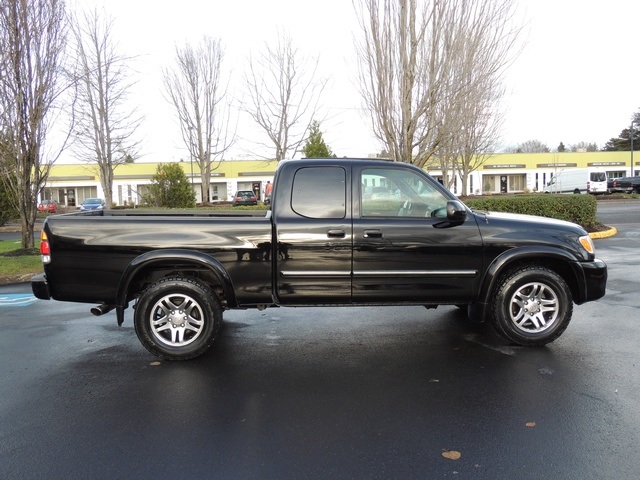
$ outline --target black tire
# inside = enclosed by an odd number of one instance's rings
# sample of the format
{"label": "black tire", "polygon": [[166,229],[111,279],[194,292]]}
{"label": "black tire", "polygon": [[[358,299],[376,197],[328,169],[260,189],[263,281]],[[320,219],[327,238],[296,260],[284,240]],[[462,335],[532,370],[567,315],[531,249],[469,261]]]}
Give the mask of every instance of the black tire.
{"label": "black tire", "polygon": [[146,349],[156,356],[168,360],[186,360],[196,358],[207,351],[215,339],[222,320],[222,310],[216,297],[209,287],[196,279],[177,275],[164,278],[148,287],[139,299],[135,308],[134,323],[137,336]]}
{"label": "black tire", "polygon": [[550,269],[540,266],[525,266],[506,273],[499,279],[492,298],[491,310],[492,314],[492,324],[499,334],[518,345],[529,346],[543,346],[557,339],[567,328],[571,319],[573,307],[572,293],[562,277]]}

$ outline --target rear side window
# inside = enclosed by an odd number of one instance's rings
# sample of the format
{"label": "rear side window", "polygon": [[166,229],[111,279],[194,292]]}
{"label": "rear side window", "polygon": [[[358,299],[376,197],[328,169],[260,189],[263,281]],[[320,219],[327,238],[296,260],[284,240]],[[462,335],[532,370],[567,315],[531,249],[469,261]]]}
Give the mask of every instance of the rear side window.
{"label": "rear side window", "polygon": [[340,167],[306,167],[298,170],[294,176],[291,206],[294,212],[304,217],[322,219],[343,219],[346,215],[346,171]]}

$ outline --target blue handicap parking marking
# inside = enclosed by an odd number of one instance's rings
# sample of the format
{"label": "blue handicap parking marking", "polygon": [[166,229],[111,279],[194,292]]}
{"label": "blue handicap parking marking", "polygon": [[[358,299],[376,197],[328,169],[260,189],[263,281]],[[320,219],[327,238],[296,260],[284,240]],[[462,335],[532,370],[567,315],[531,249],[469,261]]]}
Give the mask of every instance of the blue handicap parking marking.
{"label": "blue handicap parking marking", "polygon": [[9,306],[18,307],[27,306],[39,300],[32,294],[25,293],[27,294],[8,294],[0,295],[0,307],[5,307]]}

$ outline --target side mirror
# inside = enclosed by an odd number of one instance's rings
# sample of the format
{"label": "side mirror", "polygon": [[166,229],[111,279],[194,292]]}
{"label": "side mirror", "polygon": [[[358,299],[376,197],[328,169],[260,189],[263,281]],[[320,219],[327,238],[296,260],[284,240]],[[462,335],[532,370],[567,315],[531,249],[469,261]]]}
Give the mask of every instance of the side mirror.
{"label": "side mirror", "polygon": [[460,201],[456,200],[451,200],[447,202],[446,210],[447,214],[447,219],[452,222],[458,224],[462,223],[466,220],[467,214],[467,210],[465,206]]}
{"label": "side mirror", "polygon": [[450,228],[455,226],[460,225],[466,220],[467,216],[467,210],[463,203],[457,200],[451,200],[447,202],[446,209],[446,220],[433,224],[433,228]]}

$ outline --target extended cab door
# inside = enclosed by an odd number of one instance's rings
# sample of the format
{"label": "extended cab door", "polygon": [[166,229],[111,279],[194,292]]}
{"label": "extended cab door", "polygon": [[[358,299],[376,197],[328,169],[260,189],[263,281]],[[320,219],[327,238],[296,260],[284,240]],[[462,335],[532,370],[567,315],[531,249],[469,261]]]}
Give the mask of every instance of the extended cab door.
{"label": "extended cab door", "polygon": [[352,247],[351,205],[350,182],[350,165],[314,161],[309,163],[297,160],[288,162],[278,174],[273,203],[276,250],[274,282],[276,295],[280,304],[287,305],[332,304],[348,304],[351,299],[351,269]]}
{"label": "extended cab door", "polygon": [[484,251],[479,229],[473,216],[469,214],[463,223],[454,224],[446,219],[446,202],[455,198],[434,180],[419,169],[399,164],[358,166],[353,164],[353,192],[360,198],[354,205],[353,235],[354,239],[353,272],[353,301],[357,303],[401,302],[416,303],[463,303],[474,298],[478,288],[483,265]]}

